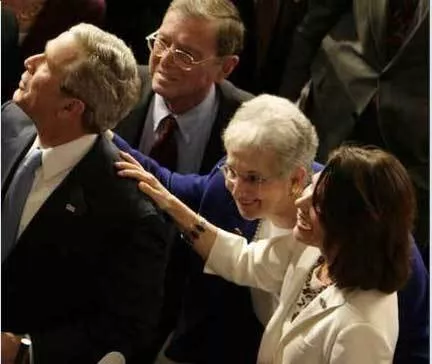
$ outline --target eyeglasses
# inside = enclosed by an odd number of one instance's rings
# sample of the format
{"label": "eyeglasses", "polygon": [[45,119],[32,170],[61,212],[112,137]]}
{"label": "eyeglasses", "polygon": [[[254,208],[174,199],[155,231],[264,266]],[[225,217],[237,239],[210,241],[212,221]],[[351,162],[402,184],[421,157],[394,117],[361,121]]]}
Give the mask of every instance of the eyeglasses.
{"label": "eyeglasses", "polygon": [[149,50],[158,58],[162,57],[166,51],[169,51],[173,58],[175,64],[182,69],[186,71],[190,71],[193,67],[204,63],[210,60],[217,58],[213,56],[203,60],[196,61],[193,56],[186,52],[180,49],[176,48],[169,47],[165,42],[158,37],[158,32],[156,31],[146,37],[147,42]]}
{"label": "eyeglasses", "polygon": [[252,188],[257,188],[277,177],[270,178],[266,178],[259,175],[260,174],[252,173],[241,174],[235,171],[233,168],[226,164],[224,164],[219,167],[224,176],[226,181],[230,183],[235,183],[239,178],[247,185]]}

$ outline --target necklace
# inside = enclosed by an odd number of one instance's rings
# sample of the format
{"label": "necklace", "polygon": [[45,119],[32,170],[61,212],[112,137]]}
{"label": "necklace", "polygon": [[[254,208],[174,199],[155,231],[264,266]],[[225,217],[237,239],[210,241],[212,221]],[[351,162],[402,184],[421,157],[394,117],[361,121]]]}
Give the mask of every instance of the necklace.
{"label": "necklace", "polygon": [[263,223],[263,219],[259,219],[257,224],[255,232],[251,241],[255,241],[259,240]]}

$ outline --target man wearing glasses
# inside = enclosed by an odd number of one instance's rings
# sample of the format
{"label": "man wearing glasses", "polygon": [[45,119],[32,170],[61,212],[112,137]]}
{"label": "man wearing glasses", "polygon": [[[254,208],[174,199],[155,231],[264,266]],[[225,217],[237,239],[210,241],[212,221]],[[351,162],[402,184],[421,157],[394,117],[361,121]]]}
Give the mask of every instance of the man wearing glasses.
{"label": "man wearing glasses", "polygon": [[244,27],[237,10],[230,1],[222,0],[174,0],[170,5],[158,30],[147,37],[148,46],[151,52],[148,67],[142,67],[143,90],[141,100],[131,113],[119,125],[115,131],[131,145],[145,154],[152,154],[159,127],[165,117],[170,116],[176,119],[177,127],[173,133],[176,146],[176,163],[169,165],[170,169],[183,173],[209,172],[213,166],[224,154],[220,136],[228,121],[240,104],[253,96],[225,80],[237,66],[243,45]]}
{"label": "man wearing glasses", "polygon": [[[230,0],[172,0],[159,28],[147,37],[148,46],[151,52],[148,66],[141,67],[140,71],[143,82],[143,89],[140,101],[128,116],[114,130],[133,147],[154,158],[171,170],[183,173],[208,173],[220,158],[225,154],[220,135],[231,117],[243,101],[250,99],[252,95],[236,87],[226,79],[237,66],[242,49],[245,29],[237,10]],[[218,346],[233,340],[234,330],[241,320],[230,323],[229,314],[214,315],[215,308],[221,301],[234,302],[233,307],[241,304],[227,292],[233,290],[232,285],[218,278],[212,285],[203,282],[202,263],[180,240],[171,255],[172,259],[168,266],[165,290],[165,304],[162,315],[163,319],[159,327],[160,340],[153,345],[157,353],[170,332],[174,331],[166,355],[177,362],[228,362],[224,359],[217,361],[220,357],[210,345]],[[168,138],[175,146],[165,149],[166,159],[154,154],[159,137],[159,131],[167,117],[174,118],[176,125]],[[233,312],[245,313],[247,308],[229,308]],[[177,153],[171,154],[173,147]],[[243,332],[248,331],[244,324]],[[248,312],[253,318],[253,311]],[[213,300],[212,295],[219,298]]]}

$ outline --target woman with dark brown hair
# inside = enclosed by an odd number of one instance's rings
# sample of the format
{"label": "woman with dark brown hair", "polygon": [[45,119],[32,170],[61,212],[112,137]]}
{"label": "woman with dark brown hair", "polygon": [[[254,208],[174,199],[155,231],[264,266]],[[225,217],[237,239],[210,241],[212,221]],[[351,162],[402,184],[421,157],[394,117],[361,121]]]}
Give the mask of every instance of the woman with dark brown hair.
{"label": "woman with dark brown hair", "polygon": [[209,273],[215,273],[237,284],[260,288],[278,296],[279,303],[265,329],[258,356],[258,363],[328,363],[335,364],[392,363],[398,332],[398,311],[396,291],[404,287],[410,272],[411,231],[414,219],[415,199],[411,182],[405,169],[395,157],[381,150],[352,147],[342,147],[334,152],[323,171],[313,177],[313,181],[296,201],[297,219],[293,231],[294,239],[281,236],[261,240],[247,244],[246,239],[218,228],[196,214],[162,186],[155,177],[144,171],[136,161],[128,157],[121,175],[138,178],[140,189],[150,195],[165,211],[171,215],[189,238],[194,249],[206,261],[205,270]]}
{"label": "woman with dark brown hair", "polygon": [[297,221],[293,231],[295,239],[287,239],[283,236],[258,241],[248,245],[244,238],[227,232],[207,222],[172,195],[151,175],[129,157],[129,166],[121,175],[138,178],[140,189],[153,197],[157,203],[173,217],[191,241],[193,247],[206,261],[205,269],[209,273],[215,273],[237,284],[260,288],[279,296],[279,303],[267,325],[261,343],[257,363],[328,363],[335,364],[392,363],[398,334],[398,308],[396,291],[403,287],[409,276],[410,267],[411,231],[414,219],[415,199],[411,182],[406,170],[396,158],[381,150],[344,146],[334,152],[322,172],[313,176],[313,181],[296,201]]}
{"label": "woman with dark brown hair", "polygon": [[330,276],[340,288],[369,290],[374,289],[388,293],[401,289],[409,276],[410,232],[413,228],[415,201],[412,185],[405,169],[395,157],[379,149],[364,149],[356,147],[344,147],[337,150],[331,157],[325,168],[317,177],[313,194],[307,189],[302,197],[296,203],[299,209],[298,222],[295,232],[297,239],[306,243],[312,240],[310,236],[312,230],[305,228],[311,225],[313,211],[317,211],[318,223],[324,227],[321,250],[325,253]]}

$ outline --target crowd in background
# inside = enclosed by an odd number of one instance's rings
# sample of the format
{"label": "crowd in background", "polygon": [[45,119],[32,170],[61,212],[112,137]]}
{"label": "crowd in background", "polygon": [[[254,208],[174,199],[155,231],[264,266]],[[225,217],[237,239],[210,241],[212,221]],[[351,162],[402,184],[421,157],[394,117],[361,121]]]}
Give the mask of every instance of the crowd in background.
{"label": "crowd in background", "polygon": [[[223,61],[213,70],[183,81],[185,93],[202,87],[205,106],[192,116],[205,120],[210,115],[211,123],[197,131],[174,125],[179,152],[174,166],[162,165],[180,173],[213,173],[213,168],[224,154],[221,133],[240,104],[263,92],[284,97],[297,104],[315,127],[319,141],[315,160],[325,165],[330,154],[346,141],[360,145],[373,145],[392,153],[407,170],[414,187],[417,206],[413,234],[425,266],[429,269],[429,4],[426,0],[238,0],[232,0],[241,19],[229,19],[239,24],[238,39],[227,45],[218,45],[217,53]],[[170,7],[171,0],[132,1],[102,0],[3,0],[1,4],[2,28],[1,103],[11,99],[25,69],[24,61],[33,54],[44,53],[47,42],[76,24],[83,22],[93,24],[119,37],[130,47],[139,65],[139,75],[143,84],[142,94],[132,111],[113,131],[134,148],[158,160],[152,145],[158,138],[157,130],[150,130],[150,121],[161,124],[156,118],[167,119],[171,111],[176,115],[177,122],[186,124],[192,120],[183,104],[177,104],[164,83],[153,75],[163,61],[161,55],[156,54],[156,47],[165,44],[155,30],[174,38],[176,25],[183,30],[200,29],[201,39],[197,38],[210,54],[214,50],[204,38],[207,30],[205,22],[184,22],[173,16],[178,9]],[[218,345],[243,355],[250,344],[257,349],[264,327],[254,315],[249,290],[219,278],[201,274],[205,264],[183,244],[175,244],[166,272],[162,319],[149,345],[158,350],[138,354],[150,363],[159,355],[160,363],[171,363],[168,358],[160,358],[159,351],[171,333],[167,351],[178,362],[207,363],[227,362],[223,350],[217,352]],[[216,216],[211,220],[214,201],[209,208],[203,202],[208,197],[205,192],[200,198],[191,198],[191,205],[211,222],[226,230],[232,216]],[[181,144],[178,136],[188,132],[197,141],[192,150],[187,150],[189,144]],[[199,327],[201,318],[205,316],[212,334]],[[210,314],[217,311],[225,311],[223,320]],[[398,308],[407,307],[408,301],[401,300]],[[160,105],[163,100],[170,105],[170,111]],[[116,136],[113,141],[122,149],[123,140],[118,141]],[[236,225],[241,226],[241,217],[235,217]],[[201,79],[208,79],[208,84],[202,85]],[[239,323],[236,327],[229,325],[230,321]],[[186,70],[189,64],[178,64]],[[249,241],[254,235],[245,233]],[[251,233],[258,227],[248,227]],[[232,362],[239,362],[234,354]],[[254,358],[257,352],[248,353]]]}

